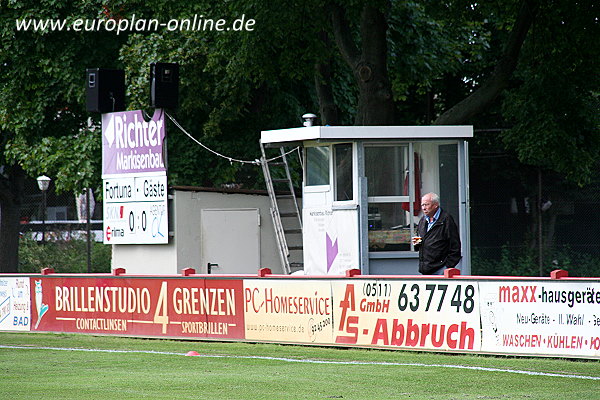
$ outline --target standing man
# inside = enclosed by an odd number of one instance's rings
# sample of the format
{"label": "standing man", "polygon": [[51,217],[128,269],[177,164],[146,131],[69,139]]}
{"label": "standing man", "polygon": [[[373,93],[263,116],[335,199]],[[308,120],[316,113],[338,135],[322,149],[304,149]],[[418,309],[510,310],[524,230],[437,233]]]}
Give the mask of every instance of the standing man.
{"label": "standing man", "polygon": [[455,267],[459,262],[461,258],[461,244],[457,226],[451,215],[440,208],[440,200],[438,195],[434,193],[428,193],[421,198],[421,205],[424,216],[419,222],[417,229],[418,236],[412,238],[415,249],[419,251],[419,273],[426,275],[443,275],[445,269]]}

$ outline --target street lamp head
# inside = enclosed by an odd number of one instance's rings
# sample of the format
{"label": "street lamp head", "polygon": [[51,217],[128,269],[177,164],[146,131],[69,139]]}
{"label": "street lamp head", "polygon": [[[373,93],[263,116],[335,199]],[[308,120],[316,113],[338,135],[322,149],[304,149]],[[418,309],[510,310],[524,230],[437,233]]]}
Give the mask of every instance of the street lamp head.
{"label": "street lamp head", "polygon": [[44,192],[48,189],[51,180],[52,179],[44,175],[37,177],[37,181],[39,189]]}

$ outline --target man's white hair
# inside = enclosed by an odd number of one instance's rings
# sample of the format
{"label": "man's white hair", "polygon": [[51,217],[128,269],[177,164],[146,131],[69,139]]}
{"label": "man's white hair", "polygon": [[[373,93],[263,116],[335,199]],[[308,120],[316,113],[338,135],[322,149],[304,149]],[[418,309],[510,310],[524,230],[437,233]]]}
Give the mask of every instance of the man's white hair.
{"label": "man's white hair", "polygon": [[439,205],[440,203],[440,198],[438,194],[431,192],[424,195],[423,198],[429,197],[430,201],[435,204]]}

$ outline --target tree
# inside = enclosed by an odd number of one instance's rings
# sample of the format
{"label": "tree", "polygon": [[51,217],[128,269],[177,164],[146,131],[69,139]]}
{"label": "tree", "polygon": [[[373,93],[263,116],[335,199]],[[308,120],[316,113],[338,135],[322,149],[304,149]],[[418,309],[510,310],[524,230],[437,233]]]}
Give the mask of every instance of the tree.
{"label": "tree", "polygon": [[[395,0],[308,1],[273,1],[266,4],[252,0],[182,4],[160,0],[108,2],[108,6],[97,1],[74,5],[16,0],[3,8],[3,18],[8,21],[23,17],[125,19],[135,14],[138,18],[169,18],[176,22],[197,15],[205,19],[256,20],[249,30],[233,31],[163,29],[135,33],[95,32],[18,32],[10,22],[0,30],[0,127],[4,149],[1,203],[2,217],[11,215],[7,207],[18,204],[18,181],[24,174],[55,173],[57,187],[69,190],[99,183],[99,169],[92,159],[98,159],[99,131],[86,129],[88,114],[84,112],[83,69],[92,66],[126,68],[129,109],[147,107],[149,62],[178,62],[181,67],[180,108],[171,114],[197,139],[227,156],[250,161],[258,157],[258,133],[262,130],[299,125],[298,115],[320,109],[322,123],[372,125],[399,124],[473,124],[477,127],[502,127],[497,139],[522,162],[556,171],[582,184],[588,181],[599,158],[598,111],[598,25],[597,8],[592,0],[539,2],[532,0],[477,3],[454,1],[403,2]],[[250,164],[240,164],[212,156],[192,144],[189,138],[171,128],[169,143],[169,182],[209,186],[232,182],[259,185],[260,169]],[[4,228],[15,225],[14,217],[0,226],[0,243],[15,232]],[[77,145],[82,156],[70,151]],[[556,97],[569,100],[558,104]]]}
{"label": "tree", "polygon": [[512,90],[507,92],[502,105],[502,114],[512,126],[502,137],[506,146],[514,151],[521,162],[559,173],[567,179],[580,185],[587,183],[598,174],[598,166],[600,143],[600,90],[600,76],[597,65],[600,58],[600,45],[596,39],[600,33],[597,6],[590,2],[560,2],[543,4],[540,10],[542,17],[537,19],[531,37],[525,49],[520,66],[515,73]]}
{"label": "tree", "polygon": [[0,180],[0,271],[5,272],[17,272],[18,258],[18,252],[17,252],[19,240],[19,221],[21,201],[23,193],[24,171],[17,165],[12,165],[8,167],[4,166]]}
{"label": "tree", "polygon": [[[255,30],[234,35],[210,35],[205,32],[155,37],[130,37],[127,65],[151,49],[158,56],[157,43],[172,49],[162,53],[189,65],[194,80],[205,80],[201,118],[187,120],[208,138],[222,138],[224,124],[248,117],[266,90],[271,95],[295,99],[295,107],[312,104],[299,93],[308,92],[321,111],[323,123],[370,125],[432,123],[441,125],[473,123],[508,128],[502,135],[508,150],[516,152],[522,162],[553,168],[584,184],[589,179],[597,156],[598,75],[591,60],[598,59],[598,45],[594,40],[598,27],[593,1],[557,1],[540,5],[534,0],[513,1],[489,4],[435,1],[415,3],[382,0],[378,1],[325,2],[307,1],[301,3],[279,2],[260,8],[253,0],[231,4],[201,4],[193,9],[160,3],[157,11],[181,18],[198,10],[210,10],[213,15],[252,15],[258,21]],[[572,94],[572,104],[563,123],[548,126],[556,117],[556,102],[550,101],[545,92],[562,92],[561,85]],[[567,121],[581,120],[575,127],[581,140],[574,147],[585,145],[585,155],[573,150],[566,159],[559,143],[574,131]],[[538,158],[530,158],[531,151],[539,146],[539,138],[550,139]],[[275,118],[276,113],[269,113],[262,128]],[[189,115],[197,115],[198,108],[190,103]],[[270,110],[280,110],[269,103]],[[578,60],[572,66],[568,60]],[[300,90],[288,90],[295,85]]]}
{"label": "tree", "polygon": [[3,150],[0,154],[0,163],[2,170],[0,177],[0,272],[16,272],[18,263],[19,210],[23,195],[22,188],[26,175],[36,176],[42,173],[53,176],[57,190],[77,190],[99,184],[98,163],[100,145],[98,132],[87,128],[88,116],[85,111],[84,72],[86,66],[116,66],[117,60],[116,52],[122,40],[114,35],[101,32],[79,36],[66,30],[22,31],[17,30],[15,21],[24,18],[61,18],[71,21],[80,16],[99,17],[104,10],[99,3],[64,4],[29,1],[25,0],[2,4],[2,26],[0,33],[0,140]]}

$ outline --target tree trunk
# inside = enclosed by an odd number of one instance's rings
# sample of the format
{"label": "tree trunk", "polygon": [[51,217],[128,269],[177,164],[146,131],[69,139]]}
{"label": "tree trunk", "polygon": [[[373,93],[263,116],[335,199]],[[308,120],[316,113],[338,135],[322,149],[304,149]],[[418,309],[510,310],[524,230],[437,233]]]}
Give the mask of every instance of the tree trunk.
{"label": "tree trunk", "polygon": [[[335,101],[332,85],[332,58],[328,57],[327,59],[319,62],[315,65],[315,85],[320,107],[320,115],[322,125],[339,125],[339,109]],[[332,45],[326,32],[321,32],[320,39],[328,49]]]}
{"label": "tree trunk", "polygon": [[360,34],[362,45],[360,51],[353,40],[348,22],[341,7],[334,6],[332,12],[332,22],[335,39],[344,59],[351,69],[356,80],[359,90],[358,107],[355,121],[355,125],[394,125],[396,118],[396,108],[393,101],[392,90],[387,68],[387,22],[383,13],[378,9],[369,5],[365,5],[362,11],[361,18]]}
{"label": "tree trunk", "polygon": [[315,67],[316,71],[315,78],[315,85],[318,98],[319,99],[320,117],[322,125],[333,125],[331,126],[339,125],[339,109],[335,101],[333,91],[331,84],[331,67],[329,63],[318,63]]}
{"label": "tree trunk", "polygon": [[[360,48],[355,42],[347,19],[343,9],[338,5],[333,5],[331,14],[333,30],[336,43],[344,59],[353,71],[359,89],[358,106],[355,125],[394,125],[396,121],[396,108],[393,100],[391,84],[387,70],[387,22],[382,10],[369,5],[364,6],[361,16],[360,39],[362,43]],[[474,92],[438,117],[432,124],[439,125],[451,125],[467,123],[472,117],[487,108],[508,85],[516,67],[520,51],[537,12],[537,0],[523,0],[512,30],[501,57],[491,76]]]}
{"label": "tree trunk", "polygon": [[20,218],[20,211],[23,194],[24,174],[23,170],[18,166],[8,167],[8,177],[0,177],[0,272],[9,273],[14,273],[18,272],[18,257]]}
{"label": "tree trunk", "polygon": [[14,273],[18,272],[18,257],[19,235],[19,222],[20,206],[18,206],[2,203],[0,211],[0,272],[7,273]]}
{"label": "tree trunk", "polygon": [[360,62],[355,66],[354,74],[358,82],[359,89],[358,110],[355,125],[394,125],[396,120],[396,110],[393,100],[391,84],[388,74],[387,55],[387,20],[381,11],[368,5],[363,8],[361,19],[362,56]]}

